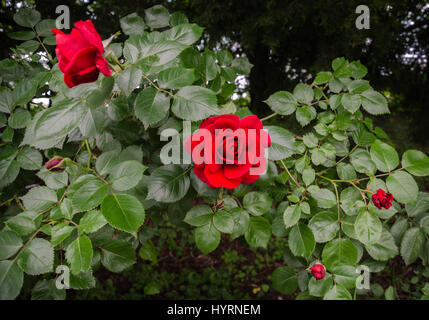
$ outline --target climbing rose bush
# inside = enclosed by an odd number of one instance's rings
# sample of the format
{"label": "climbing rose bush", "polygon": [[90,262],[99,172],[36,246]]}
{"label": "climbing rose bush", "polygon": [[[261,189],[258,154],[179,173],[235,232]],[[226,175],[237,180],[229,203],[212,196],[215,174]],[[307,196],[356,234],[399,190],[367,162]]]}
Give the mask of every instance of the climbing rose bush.
{"label": "climbing rose bush", "polygon": [[[429,157],[416,149],[398,154],[384,131],[373,123],[373,118],[389,113],[388,100],[365,80],[367,69],[360,62],[339,58],[332,61],[331,70],[317,72],[311,81],[297,84],[291,91],[278,91],[264,100],[273,113],[261,120],[231,96],[241,90],[235,86],[236,77],[248,75],[252,67],[247,58],[224,50],[196,49],[204,30],[179,12],[169,13],[162,5],[146,9],[144,18],[134,13],[119,19],[125,42],[114,36],[102,42],[91,21],[78,21],[71,33],[55,29],[54,20],[42,20],[37,10],[21,9],[14,18],[18,25],[8,36],[23,42],[11,50],[10,57],[0,61],[0,125],[1,129],[0,170],[1,205],[0,230],[0,299],[16,299],[24,284],[33,285],[32,298],[64,299],[69,291],[94,288],[96,281],[93,273],[101,267],[118,274],[136,263],[137,255],[146,263],[155,263],[162,244],[153,231],[164,224],[186,225],[195,240],[190,249],[208,255],[219,247],[221,237],[246,243],[253,249],[268,255],[267,246],[277,237],[284,243],[284,261],[266,278],[274,290],[303,299],[353,299],[372,294],[368,287],[362,287],[357,268],[369,269],[371,285],[382,274],[386,283],[394,283],[389,266],[394,259],[412,268],[418,265],[427,275],[429,259],[429,195],[419,190],[416,179],[429,175]],[[202,144],[198,132],[204,129],[214,134]],[[386,297],[395,297],[395,286],[386,289]],[[291,130],[285,122],[297,122],[298,130]],[[210,161],[209,152],[220,157],[219,163]],[[229,129],[219,136],[215,129]]]}

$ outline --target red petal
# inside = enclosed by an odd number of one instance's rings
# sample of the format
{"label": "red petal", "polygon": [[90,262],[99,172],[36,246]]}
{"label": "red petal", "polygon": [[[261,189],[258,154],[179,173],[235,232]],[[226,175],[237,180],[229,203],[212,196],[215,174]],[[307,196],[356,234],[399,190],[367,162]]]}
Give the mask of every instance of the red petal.
{"label": "red petal", "polygon": [[91,20],[88,20],[84,21],[79,21],[74,24],[76,28],[86,40],[89,43],[96,48],[101,53],[105,52],[104,51],[102,41],[100,36],[96,30]]}
{"label": "red petal", "polygon": [[100,54],[99,53],[96,57],[95,62],[98,69],[102,74],[108,77],[109,76],[111,76],[111,73],[110,68],[106,59]]}
{"label": "red petal", "polygon": [[235,179],[240,178],[249,173],[249,168],[252,166],[249,164],[245,164],[247,165],[225,165],[224,168],[224,174],[226,178],[231,179]]}
{"label": "red petal", "polygon": [[241,178],[237,179],[227,179],[224,175],[223,170],[220,170],[214,173],[210,172],[210,170],[206,166],[204,170],[205,177],[206,177],[210,184],[217,188],[219,187],[223,187],[231,189],[239,186],[241,182]]}
{"label": "red petal", "polygon": [[70,35],[65,34],[61,32],[61,33],[57,32],[56,37],[57,49],[61,51],[61,53],[68,59],[66,60],[70,60],[77,54],[75,53],[81,50],[81,49],[89,47],[90,45],[77,29],[73,29]]}
{"label": "red petal", "polygon": [[255,115],[249,115],[240,120],[240,126],[241,128],[256,129],[262,129],[263,127],[262,123],[259,118]]}
{"label": "red petal", "polygon": [[80,84],[93,82],[97,80],[99,73],[98,69],[95,67],[84,70],[83,72],[76,73],[72,73],[68,72],[64,73],[64,80],[67,86],[70,88]]}
{"label": "red petal", "polygon": [[82,71],[83,70],[91,68],[96,68],[95,61],[95,57],[97,53],[96,49],[92,47],[88,47],[82,49],[75,54],[64,69],[64,72],[77,73]]}

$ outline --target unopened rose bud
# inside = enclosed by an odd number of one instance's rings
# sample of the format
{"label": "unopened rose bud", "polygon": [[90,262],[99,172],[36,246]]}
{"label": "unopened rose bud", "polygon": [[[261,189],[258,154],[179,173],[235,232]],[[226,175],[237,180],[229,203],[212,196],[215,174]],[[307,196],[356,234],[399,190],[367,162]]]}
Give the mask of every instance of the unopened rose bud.
{"label": "unopened rose bud", "polygon": [[65,167],[66,167],[66,163],[64,158],[57,156],[55,156],[45,163],[45,167],[48,171],[53,172],[59,172],[64,171]]}
{"label": "unopened rose bud", "polygon": [[326,272],[325,267],[321,264],[315,264],[310,268],[312,275],[316,278],[314,279],[319,280],[324,279]]}
{"label": "unopened rose bud", "polygon": [[383,190],[382,189],[378,189],[377,192],[372,195],[372,201],[375,206],[379,209],[381,210],[382,207],[386,209],[389,209],[392,205],[393,200],[393,196],[391,193],[387,193]]}

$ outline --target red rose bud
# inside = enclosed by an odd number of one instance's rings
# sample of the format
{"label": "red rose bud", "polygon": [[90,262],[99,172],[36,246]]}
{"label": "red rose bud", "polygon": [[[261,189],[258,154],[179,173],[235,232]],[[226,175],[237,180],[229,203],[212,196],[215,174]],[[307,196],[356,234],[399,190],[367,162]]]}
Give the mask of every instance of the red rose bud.
{"label": "red rose bud", "polygon": [[69,35],[58,29],[50,29],[56,37],[56,42],[57,46],[55,51],[58,59],[59,70],[64,73],[64,81],[69,88],[84,83],[88,83],[96,81],[100,72],[106,76],[110,76],[111,72],[107,61],[103,55],[104,49],[101,38],[90,19],[85,21],[79,21],[74,24],[75,27]]}
{"label": "red rose bud", "polygon": [[220,203],[216,204],[216,209],[219,210],[223,207],[224,203],[224,201],[223,199]]}
{"label": "red rose bud", "polygon": [[387,193],[383,190],[382,189],[378,189],[377,192],[372,195],[372,201],[375,206],[379,209],[381,210],[382,207],[386,209],[389,209],[392,205],[393,200],[393,196],[391,193]]}
{"label": "red rose bud", "polygon": [[314,264],[310,269],[313,276],[314,276],[316,280],[319,280],[324,279],[326,271],[324,266],[321,264]]}
{"label": "red rose bud", "polygon": [[66,164],[63,158],[58,156],[56,156],[54,157],[45,163],[45,167],[48,171],[53,172],[60,172],[64,170],[66,166]]}

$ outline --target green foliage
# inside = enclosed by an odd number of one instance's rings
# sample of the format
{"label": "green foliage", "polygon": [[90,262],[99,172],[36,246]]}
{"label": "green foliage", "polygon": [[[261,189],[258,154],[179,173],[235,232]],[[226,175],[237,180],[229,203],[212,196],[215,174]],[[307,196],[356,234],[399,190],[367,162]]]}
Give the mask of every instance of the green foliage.
{"label": "green foliage", "polygon": [[[225,240],[243,241],[254,252],[268,254],[273,240],[283,243],[284,265],[277,264],[271,276],[273,288],[283,294],[300,294],[296,298],[351,299],[356,285],[356,266],[366,265],[375,273],[386,271],[386,263],[399,255],[406,266],[418,262],[427,276],[428,258],[429,202],[427,193],[420,192],[415,178],[429,175],[429,158],[418,150],[408,150],[400,156],[383,132],[374,127],[371,116],[389,113],[387,97],[373,89],[365,77],[367,70],[360,62],[337,58],[332,63],[332,70],[319,72],[311,83],[298,83],[291,92],[283,90],[266,97],[265,102],[275,113],[262,120],[271,140],[267,162],[268,169],[252,185],[242,185],[233,190],[211,189],[192,172],[193,165],[165,163],[160,151],[166,144],[164,128],[175,134],[171,138],[184,143],[179,134],[187,131],[181,120],[191,120],[191,131],[198,127],[200,121],[214,115],[235,113],[241,118],[252,112],[230,97],[237,91],[234,82],[237,75],[248,75],[253,65],[243,56],[234,57],[227,51],[197,50],[195,45],[204,30],[179,13],[170,14],[164,7],[158,5],[146,10],[144,18],[133,12],[120,20],[122,31],[128,37],[123,44],[113,41],[106,50],[106,57],[111,65],[112,77],[100,76],[97,81],[69,88],[65,85],[48,39],[52,21],[42,20],[37,10],[21,9],[14,18],[16,24],[28,29],[10,34],[12,38],[27,41],[14,51],[13,59],[1,60],[0,119],[3,128],[0,155],[0,180],[2,206],[8,207],[0,222],[0,299],[15,299],[29,276],[45,275],[32,287],[32,297],[62,299],[67,295],[54,287],[54,271],[62,263],[71,269],[70,287],[75,290],[92,289],[96,283],[94,271],[101,267],[111,272],[126,272],[137,260],[136,252],[154,268],[160,263],[161,240],[177,246],[172,237],[160,234],[154,237],[151,225],[159,226],[164,220],[184,229],[186,249],[216,256]],[[371,195],[379,189],[392,193],[394,200],[392,208],[378,210],[371,202]],[[54,156],[63,156],[66,167],[62,172],[50,172],[41,165]],[[327,273],[323,280],[315,280],[306,270],[318,260],[325,265]],[[300,124],[303,134],[299,137],[287,129],[282,117],[292,117]],[[144,295],[157,295],[162,288],[157,278],[144,283]],[[35,42],[36,31],[48,48],[46,68],[40,65],[39,43]],[[373,294],[390,300],[396,297],[394,286],[381,290],[375,286]],[[49,91],[50,106],[46,109],[34,99],[45,97]]]}

